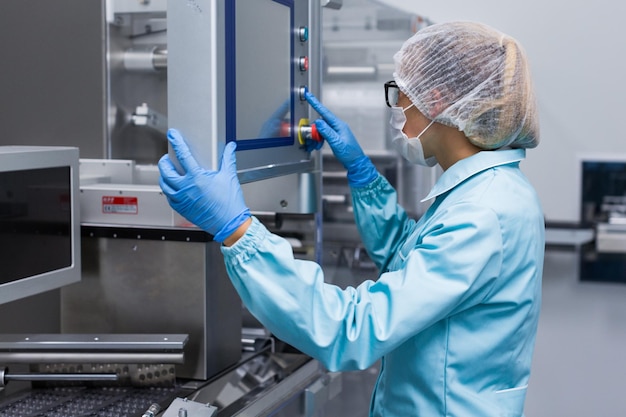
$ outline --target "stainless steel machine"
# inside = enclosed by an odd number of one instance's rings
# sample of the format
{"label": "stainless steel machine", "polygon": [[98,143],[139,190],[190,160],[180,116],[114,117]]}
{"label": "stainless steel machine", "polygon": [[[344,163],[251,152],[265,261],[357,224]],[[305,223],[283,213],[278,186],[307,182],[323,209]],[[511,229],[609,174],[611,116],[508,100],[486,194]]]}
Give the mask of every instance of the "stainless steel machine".
{"label": "stainless steel machine", "polygon": [[1,378],[8,383],[0,396],[0,415],[137,415],[172,415],[173,407],[184,408],[186,415],[280,415],[317,415],[323,403],[340,389],[340,378],[321,369],[318,363],[274,339],[246,312],[226,275],[219,247],[209,235],[189,224],[169,208],[159,188],[156,162],[168,149],[165,133],[168,126],[180,129],[190,142],[192,150],[202,165],[216,169],[225,142],[237,141],[239,174],[248,206],[270,229],[291,239],[295,254],[306,259],[319,259],[321,239],[321,158],[302,149],[303,139],[310,134],[309,108],[301,96],[306,88],[318,94],[321,82],[321,7],[340,8],[341,1],[262,0],[252,3],[241,0],[140,1],[124,0],[65,0],[54,2],[29,0],[0,4],[0,44],[9,58],[0,65],[0,88],[10,104],[0,116],[5,132],[0,145],[72,146],[79,149],[81,282],[0,306],[0,362],[8,365]]}

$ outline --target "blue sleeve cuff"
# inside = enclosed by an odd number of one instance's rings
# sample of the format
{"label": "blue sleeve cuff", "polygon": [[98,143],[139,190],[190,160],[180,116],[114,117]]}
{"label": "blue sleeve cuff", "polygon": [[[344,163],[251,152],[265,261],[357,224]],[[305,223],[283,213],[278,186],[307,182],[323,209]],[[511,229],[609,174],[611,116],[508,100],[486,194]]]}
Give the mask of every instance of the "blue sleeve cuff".
{"label": "blue sleeve cuff", "polygon": [[269,237],[270,233],[258,219],[254,216],[252,216],[252,221],[245,234],[239,240],[229,247],[221,245],[221,250],[225,258],[225,262],[234,265],[245,262],[248,260],[258,252],[259,248]]}

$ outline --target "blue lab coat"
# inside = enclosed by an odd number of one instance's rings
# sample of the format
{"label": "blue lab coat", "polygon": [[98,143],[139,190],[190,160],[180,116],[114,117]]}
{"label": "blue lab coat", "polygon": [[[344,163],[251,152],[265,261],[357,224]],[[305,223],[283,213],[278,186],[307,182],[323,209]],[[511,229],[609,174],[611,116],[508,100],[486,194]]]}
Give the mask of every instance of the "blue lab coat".
{"label": "blue lab coat", "polygon": [[545,228],[543,214],[536,193],[520,170],[519,163],[525,156],[525,149],[511,149],[496,151],[484,151],[456,163],[442,174],[426,199],[435,199],[419,221],[411,220],[397,202],[397,193],[382,175],[366,186],[351,189],[356,222],[369,255],[381,271],[379,279],[344,289],[325,283],[321,267],[313,262],[293,259],[290,243],[271,233],[255,218],[245,235],[233,247],[222,247],[228,274],[246,306],[276,336],[318,360],[332,371],[365,369],[382,357],[380,374],[371,401],[371,416],[400,417],[414,416],[495,417],[522,417],[540,308]]}

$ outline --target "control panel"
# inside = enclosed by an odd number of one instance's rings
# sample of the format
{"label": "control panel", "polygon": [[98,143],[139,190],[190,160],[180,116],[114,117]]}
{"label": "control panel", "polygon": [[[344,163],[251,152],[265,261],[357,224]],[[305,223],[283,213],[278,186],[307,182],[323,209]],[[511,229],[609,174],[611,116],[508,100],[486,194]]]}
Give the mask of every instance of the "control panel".
{"label": "control panel", "polygon": [[308,1],[292,0],[195,0],[191,2],[168,2],[168,111],[169,127],[180,129],[200,165],[217,170],[224,145],[231,141],[237,142],[237,164],[242,182],[313,170],[311,158],[303,146],[305,138],[319,138],[309,120],[310,107],[303,97],[314,76],[319,78],[320,65],[311,56],[311,28]]}

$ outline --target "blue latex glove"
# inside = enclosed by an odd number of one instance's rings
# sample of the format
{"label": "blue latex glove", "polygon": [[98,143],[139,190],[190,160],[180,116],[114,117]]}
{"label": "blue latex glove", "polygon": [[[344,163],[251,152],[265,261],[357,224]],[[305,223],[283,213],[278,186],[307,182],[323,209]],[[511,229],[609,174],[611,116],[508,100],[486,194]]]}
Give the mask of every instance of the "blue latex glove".
{"label": "blue latex glove", "polygon": [[[279,137],[288,135],[289,121],[286,117],[290,110],[291,99],[289,99],[284,101],[264,123],[259,133],[259,138],[268,138]],[[323,145],[323,141],[317,141],[307,138],[306,138],[303,146],[307,152],[311,152],[314,150],[319,150]],[[282,131],[286,128],[286,132]]]}
{"label": "blue latex glove", "polygon": [[312,152],[312,151],[321,149],[324,143],[323,137],[322,136],[322,140],[317,141],[309,138],[305,138],[304,149],[308,152]]}
{"label": "blue latex glove", "polygon": [[213,235],[215,241],[222,242],[252,215],[245,203],[236,171],[235,142],[231,142],[226,145],[222,157],[220,171],[209,171],[199,166],[180,133],[174,129],[169,129],[167,136],[180,164],[184,171],[182,175],[177,172],[175,167],[167,154],[159,160],[158,165],[161,174],[160,185],[171,207],[188,220],[207,232]]}
{"label": "blue latex glove", "polygon": [[347,171],[347,176],[349,184],[354,187],[362,187],[367,185],[377,178],[378,173],[375,167],[371,161],[364,153],[346,122],[339,119],[320,103],[314,95],[307,91],[305,94],[305,98],[312,107],[319,113],[322,118],[315,121],[316,128],[320,134],[330,146],[335,156],[343,165]]}

